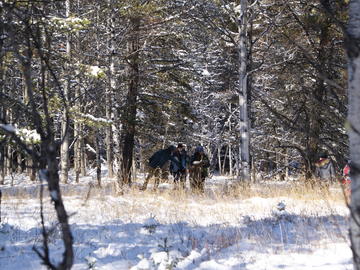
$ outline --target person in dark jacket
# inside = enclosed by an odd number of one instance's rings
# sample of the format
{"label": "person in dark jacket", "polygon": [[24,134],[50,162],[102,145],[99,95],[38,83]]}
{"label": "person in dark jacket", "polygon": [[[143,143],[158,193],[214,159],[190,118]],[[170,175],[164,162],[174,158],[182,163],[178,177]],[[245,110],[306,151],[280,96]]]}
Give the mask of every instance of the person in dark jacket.
{"label": "person in dark jacket", "polygon": [[330,181],[331,181],[335,180],[336,176],[335,173],[335,169],[332,161],[325,152],[320,154],[320,158],[315,164],[315,176],[321,180],[328,183]]}
{"label": "person in dark jacket", "polygon": [[167,148],[156,152],[149,158],[148,167],[149,167],[148,172],[148,174],[145,180],[141,189],[142,190],[146,190],[148,182],[153,176],[155,177],[155,181],[154,188],[155,190],[157,188],[160,182],[160,178],[163,171],[167,169],[169,160],[170,160],[178,164],[179,163],[175,160],[173,155],[176,149],[176,147],[172,145]]}
{"label": "person in dark jacket", "polygon": [[194,153],[190,159],[190,184],[191,188],[193,191],[197,191],[204,192],[204,188],[205,180],[208,175],[208,169],[210,166],[210,164],[208,156],[204,153],[204,148],[201,146],[197,146],[194,152]]}
{"label": "person in dark jacket", "polygon": [[176,188],[180,185],[180,187],[184,189],[185,187],[186,181],[186,177],[187,175],[186,170],[188,158],[185,147],[183,144],[179,143],[173,155],[175,160],[178,162],[171,161],[170,166],[170,171],[174,178],[175,189]]}

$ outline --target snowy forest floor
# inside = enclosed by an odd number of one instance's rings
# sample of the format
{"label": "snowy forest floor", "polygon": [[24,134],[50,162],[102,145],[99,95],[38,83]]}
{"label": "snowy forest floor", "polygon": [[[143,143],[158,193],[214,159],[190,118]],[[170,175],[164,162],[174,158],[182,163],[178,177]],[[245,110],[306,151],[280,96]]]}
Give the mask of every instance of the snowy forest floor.
{"label": "snowy forest floor", "polygon": [[[75,263],[73,269],[130,269],[134,270],[147,269],[212,269],[216,270],[241,269],[267,270],[274,269],[304,269],[331,270],[352,269],[352,257],[348,235],[348,220],[349,212],[344,200],[341,188],[337,185],[332,185],[328,194],[317,188],[310,189],[297,182],[267,182],[255,184],[250,187],[233,191],[226,186],[234,180],[219,176],[215,176],[207,181],[205,195],[193,194],[188,189],[184,192],[174,190],[171,182],[161,184],[159,190],[155,192],[150,189],[142,193],[137,187],[144,181],[141,177],[135,184],[135,188],[129,189],[119,196],[114,195],[114,180],[103,177],[103,188],[89,188],[94,179],[90,176],[81,178],[79,184],[72,182],[62,186],[64,202],[69,215],[74,241]],[[32,248],[41,246],[39,183],[31,183],[23,175],[17,175],[7,179],[6,185],[1,187],[3,194],[1,209],[0,244],[0,269],[45,269]],[[63,250],[61,236],[54,211],[50,199],[46,195],[44,208],[46,225],[53,229],[50,235],[51,258],[55,262],[60,262]]]}

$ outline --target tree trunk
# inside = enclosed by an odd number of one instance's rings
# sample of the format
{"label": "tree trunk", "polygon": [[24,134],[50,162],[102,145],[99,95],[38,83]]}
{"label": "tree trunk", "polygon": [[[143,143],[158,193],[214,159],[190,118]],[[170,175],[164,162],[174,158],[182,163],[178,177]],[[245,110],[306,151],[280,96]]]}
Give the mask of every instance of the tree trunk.
{"label": "tree trunk", "polygon": [[228,145],[229,149],[229,175],[232,176],[233,176],[233,169],[232,154],[232,148],[231,144]]}
{"label": "tree trunk", "polygon": [[5,183],[5,157],[4,159],[5,155],[5,148],[2,146],[0,146],[0,185],[4,185]]}
{"label": "tree trunk", "polygon": [[349,97],[348,95],[349,105],[348,119],[350,126],[349,130],[350,152],[351,163],[350,176],[352,180],[351,187],[351,199],[350,212],[351,210],[350,233],[351,246],[353,254],[354,269],[359,270],[360,268],[360,116],[360,40],[360,0],[353,0],[350,4],[348,32],[348,36],[346,42],[346,47],[349,60],[348,69],[348,73]]}
{"label": "tree trunk", "polygon": [[[61,147],[61,179],[64,183],[68,183],[69,160],[69,130],[68,125],[69,125],[67,109],[65,107],[63,114],[61,125],[61,136],[62,140]],[[69,94],[70,82],[68,77],[70,71],[68,63],[67,65],[64,86],[64,94],[66,106],[67,106],[69,99]],[[70,35],[69,32],[66,36],[66,55],[67,61],[70,61],[71,54]],[[66,0],[65,4],[66,6],[66,18],[70,18],[70,0]]]}
{"label": "tree trunk", "polygon": [[[33,84],[34,79],[32,74],[34,66],[32,60],[34,52],[44,51],[40,44],[35,51],[34,47],[38,44],[32,28],[39,25],[34,24],[31,15],[35,13],[31,5],[25,10],[30,13],[23,14],[19,11],[18,16],[24,16],[24,18],[20,17],[18,21],[20,26],[15,28],[9,27],[9,39],[17,40],[19,36],[26,46],[22,46],[21,51],[16,42],[12,42],[15,47],[14,53],[19,60],[29,102],[25,105],[31,114],[29,118],[31,122],[29,126],[36,129],[37,133],[40,134],[41,143],[40,147],[34,147],[33,152],[25,143],[17,143],[23,152],[32,156],[34,167],[40,169],[42,179],[47,180],[50,195],[56,211],[61,230],[64,243],[63,258],[62,262],[56,268],[50,261],[49,252],[45,244],[40,252],[34,247],[43,262],[49,268],[63,270],[71,269],[74,257],[72,246],[73,240],[71,233],[67,214],[61,196],[59,184],[59,180],[57,156],[57,145],[54,141],[53,131],[55,130],[48,108],[48,96],[49,92],[45,90],[45,87],[36,90],[36,95]],[[18,105],[24,106],[23,102],[17,101]],[[37,94],[42,91],[42,98]],[[44,230],[43,235],[48,234]],[[38,9],[35,11],[40,14]],[[49,17],[45,14],[45,18]]]}
{"label": "tree trunk", "polygon": [[73,239],[70,227],[68,220],[68,216],[65,209],[62,198],[59,184],[59,180],[58,169],[55,149],[57,148],[53,145],[49,145],[47,148],[47,173],[48,187],[51,198],[54,203],[55,211],[56,209],[57,218],[60,224],[61,228],[62,236],[64,244],[63,260],[57,269],[62,269],[67,270],[72,268],[74,258],[73,249]]}
{"label": "tree trunk", "polygon": [[74,163],[75,181],[77,183],[79,183],[80,172],[81,162],[81,153],[80,140],[81,132],[80,134],[81,124],[76,122],[74,124],[74,139],[76,140],[74,144]]}
{"label": "tree trunk", "polygon": [[[3,185],[5,182],[5,143],[0,142],[0,185]],[[4,89],[6,74],[5,67],[3,59],[3,53],[0,53],[0,95],[3,91],[5,94],[5,89]],[[0,36],[3,36],[4,25],[3,22],[3,13],[1,8],[0,12],[0,16],[1,20],[0,25]],[[4,106],[0,106],[0,120],[5,119],[6,115],[6,111]],[[0,52],[4,51],[3,50],[3,39],[0,39]],[[1,219],[1,214],[0,217]]]}
{"label": "tree trunk", "polygon": [[13,150],[11,145],[7,145],[5,149],[6,154],[5,157],[5,175],[11,175],[12,173],[12,156]]}
{"label": "tree trunk", "polygon": [[247,73],[247,63],[248,65],[247,56],[247,18],[248,0],[241,0],[240,5],[240,14],[238,19],[239,35],[239,49],[238,47],[239,55],[240,66],[239,73],[239,80],[238,84],[239,90],[239,97],[240,117],[239,121],[240,127],[240,138],[239,161],[241,162],[240,171],[240,180],[246,181],[250,181],[250,143],[249,120],[248,114]]}
{"label": "tree trunk", "polygon": [[[115,91],[116,86],[115,73],[115,39],[116,37],[114,21],[115,17],[114,18],[115,12],[111,0],[108,1],[110,15],[108,21],[108,25],[110,32],[110,37],[108,42],[110,50],[109,57],[109,85],[106,92],[106,108],[105,106],[106,114],[106,119],[112,119],[112,111],[113,95]],[[108,177],[113,179],[114,173],[113,163],[114,159],[114,149],[112,125],[106,127],[106,152],[108,172]]]}
{"label": "tree trunk", "polygon": [[132,17],[131,22],[132,32],[130,36],[130,40],[128,42],[128,69],[129,79],[128,92],[126,102],[125,110],[123,120],[123,149],[122,156],[122,184],[131,184],[131,170],[135,140],[136,124],[137,101],[139,84],[139,39],[140,17]]}
{"label": "tree trunk", "polygon": [[[78,121],[74,121],[74,141],[75,139],[74,148],[74,162],[75,182],[79,184],[79,180],[81,171],[81,160],[82,152],[81,154],[82,148],[81,150],[82,134],[82,124]],[[81,90],[80,85],[79,85],[75,87],[75,107],[77,112],[81,113],[82,111],[81,94]],[[80,76],[80,72],[76,71],[77,78],[81,77]],[[77,37],[77,40],[79,40],[79,37]]]}
{"label": "tree trunk", "polygon": [[286,164],[285,173],[285,179],[288,180],[289,178],[289,160],[288,149],[285,149],[285,161],[284,163]]}
{"label": "tree trunk", "polygon": [[257,173],[256,168],[256,167],[254,163],[254,159],[252,159],[251,162],[251,172],[252,174],[251,179],[253,183],[256,183],[257,182],[256,171]]}
{"label": "tree trunk", "polygon": [[96,159],[96,171],[98,186],[101,187],[101,163],[100,146],[100,135],[98,129],[95,133],[95,141]]}
{"label": "tree trunk", "polygon": [[[35,181],[36,176],[36,172],[34,167],[34,163],[31,156],[26,155],[24,158],[25,158],[25,163],[26,167],[25,172],[27,174],[31,181]],[[16,151],[16,167],[15,169],[17,173],[22,173],[22,165],[21,167],[22,161],[22,156],[20,151]],[[28,90],[29,85],[26,83],[24,83],[23,88],[23,102],[24,104],[28,104],[29,100],[29,88]],[[22,77],[23,81],[27,81],[26,80],[24,73]],[[33,146],[29,146],[30,150]]]}
{"label": "tree trunk", "polygon": [[[75,139],[74,148],[74,162],[75,182],[79,184],[80,175],[85,176],[86,173],[85,168],[82,167],[82,156],[84,155],[82,145],[83,142],[84,126],[80,121],[74,121],[74,141]],[[78,83],[74,88],[75,95],[74,99],[75,103],[75,111],[81,114],[84,110],[84,106],[83,93],[81,85],[82,85],[82,78],[80,70],[76,68],[75,72]],[[80,33],[76,31],[75,37],[76,41],[73,41],[74,46],[75,47],[71,49],[78,54],[81,52],[81,42]],[[78,10],[81,8],[82,2],[79,0],[77,0],[75,9]],[[79,57],[77,60],[78,64],[82,61]]]}
{"label": "tree trunk", "polygon": [[217,151],[217,156],[218,162],[219,172],[220,176],[222,174],[222,170],[221,157],[221,148],[222,147],[218,146]]}
{"label": "tree trunk", "polygon": [[226,160],[228,148],[225,146],[225,149],[222,163],[221,172],[222,175],[225,175],[225,172]]}
{"label": "tree trunk", "polygon": [[[27,172],[29,177],[31,181],[35,181],[36,179],[36,171],[35,164],[36,164],[31,156],[27,157],[27,163],[26,161],[27,167]],[[19,154],[20,158],[20,163],[18,165],[20,169],[21,167],[21,154]],[[30,149],[33,150],[33,146],[29,146]]]}
{"label": "tree trunk", "polygon": [[80,142],[81,153],[80,158],[81,156],[81,166],[80,164],[81,174],[82,176],[86,176],[87,174],[86,160],[86,156],[85,151],[86,151],[84,139],[85,138],[81,137],[81,144]]}
{"label": "tree trunk", "polygon": [[[326,86],[324,81],[321,76],[317,76],[316,84],[312,91],[309,99],[311,103],[310,107],[309,118],[307,149],[308,163],[309,163],[308,170],[309,170],[306,174],[306,178],[312,177],[315,169],[314,165],[318,158],[319,146],[321,131],[321,121],[322,123],[321,115],[323,108],[321,107],[323,103],[325,96],[326,90]],[[327,46],[330,41],[331,43],[331,36],[330,29],[331,25],[328,23],[320,24],[319,46],[317,58],[319,63],[319,66],[323,67],[322,73],[327,73],[326,69],[329,55]]]}
{"label": "tree trunk", "polygon": [[[232,144],[231,141],[228,145],[229,149],[229,175],[232,176],[233,176],[233,165],[232,158],[233,160],[232,153]],[[229,103],[229,110],[230,116],[228,122],[229,120],[229,133],[231,137],[232,135],[232,121],[231,123],[232,108],[231,103]]]}

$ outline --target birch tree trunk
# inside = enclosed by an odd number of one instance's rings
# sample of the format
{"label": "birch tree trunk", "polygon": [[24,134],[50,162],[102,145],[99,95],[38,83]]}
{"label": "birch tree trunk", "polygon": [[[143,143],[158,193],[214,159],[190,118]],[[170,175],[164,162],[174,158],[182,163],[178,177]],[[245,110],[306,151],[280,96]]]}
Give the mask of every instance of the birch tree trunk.
{"label": "birch tree trunk", "polygon": [[233,176],[233,169],[232,154],[232,148],[231,144],[228,145],[229,149],[229,175],[232,176]]}
{"label": "birch tree trunk", "polygon": [[[78,121],[75,121],[74,126],[74,139],[76,140],[74,144],[74,167],[76,183],[79,183],[79,179],[81,170],[81,138],[82,134],[81,130],[82,126]],[[76,91],[75,89],[76,100],[78,100],[80,95],[79,87],[77,87]],[[77,110],[80,110],[81,103],[77,103],[75,106],[76,106]]]}
{"label": "birch tree trunk", "polygon": [[225,174],[225,171],[226,167],[225,169],[226,163],[226,156],[229,150],[229,146],[227,144],[225,151],[224,158],[222,166],[222,174],[226,175]]}
{"label": "birch tree trunk", "polygon": [[[61,125],[61,136],[62,140],[61,147],[61,179],[64,183],[68,183],[69,160],[69,137],[68,120],[67,109],[64,109]],[[64,95],[65,99],[64,102],[68,105],[69,91],[69,80],[68,76],[69,74],[69,67],[67,63],[67,65],[64,86]],[[70,35],[71,34],[67,34],[66,39],[66,61],[70,61],[71,54]],[[66,0],[65,4],[66,6],[66,17],[69,18],[70,14],[70,0]]]}
{"label": "birch tree trunk", "polygon": [[[228,145],[229,149],[229,175],[232,176],[233,176],[233,165],[232,158],[233,160],[232,153],[232,144],[231,141]],[[229,120],[229,131],[231,137],[232,135],[232,124],[231,120],[232,110],[231,103],[229,103],[229,112],[230,114],[228,122]]]}
{"label": "birch tree trunk", "polygon": [[351,188],[352,192],[350,210],[351,210],[350,233],[351,246],[353,254],[354,269],[359,270],[360,268],[360,116],[360,36],[360,0],[352,0],[350,3],[348,31],[348,34],[346,42],[346,47],[349,60],[348,69],[348,95],[349,104],[348,121],[350,125],[349,133],[351,166],[351,174],[352,184]]}
{"label": "birch tree trunk", "polygon": [[238,19],[239,37],[239,49],[238,47],[240,65],[239,74],[239,81],[238,85],[239,89],[239,93],[240,119],[239,118],[240,126],[240,142],[239,153],[240,171],[239,175],[241,181],[250,181],[250,136],[249,127],[248,106],[247,83],[247,63],[248,65],[247,56],[247,18],[248,0],[241,0],[240,5],[240,14]]}
{"label": "birch tree trunk", "polygon": [[218,146],[217,151],[218,166],[219,168],[219,174],[222,175],[222,171],[221,156],[221,150],[220,148],[222,147]]}

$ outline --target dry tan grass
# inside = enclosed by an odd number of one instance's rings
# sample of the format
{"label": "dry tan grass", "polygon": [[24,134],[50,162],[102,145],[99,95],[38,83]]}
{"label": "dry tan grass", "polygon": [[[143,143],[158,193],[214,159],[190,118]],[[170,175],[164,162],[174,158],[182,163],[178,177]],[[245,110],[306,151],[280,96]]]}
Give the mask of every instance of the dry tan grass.
{"label": "dry tan grass", "polygon": [[[120,194],[112,193],[114,200],[119,200],[123,203],[114,205],[108,196],[104,196],[102,189],[95,188],[89,193],[83,193],[82,198],[83,202],[88,202],[96,201],[98,207],[103,208],[103,213],[110,213],[114,217],[122,217],[126,216],[129,220],[136,220],[137,216],[155,214],[166,216],[169,222],[181,221],[186,213],[190,213],[187,221],[191,221],[191,212],[196,217],[205,217],[211,214],[214,220],[221,222],[235,222],[236,218],[244,215],[248,211],[255,213],[269,213],[275,208],[277,203],[282,200],[290,200],[288,207],[294,211],[303,213],[313,211],[311,214],[316,212],[319,207],[324,208],[328,208],[327,212],[331,213],[333,207],[338,206],[342,207],[345,206],[344,196],[339,185],[333,184],[328,190],[320,186],[311,186],[300,183],[259,183],[248,186],[239,186],[227,188],[220,186],[208,188],[204,194],[194,193],[187,189],[185,190],[161,189],[154,192],[151,188],[145,191],[140,191],[138,187],[124,188]],[[297,206],[299,200],[305,202],[303,210]],[[313,205],[315,210],[305,209],[307,205]],[[252,198],[258,198],[261,203],[254,203]],[[193,220],[194,224],[199,221]]]}
{"label": "dry tan grass", "polygon": [[[316,184],[311,185],[304,181],[288,182],[281,182],[269,181],[261,183],[231,185],[219,185],[207,187],[204,194],[193,192],[187,188],[186,190],[180,189],[173,189],[171,184],[169,189],[161,189],[154,191],[150,188],[145,191],[139,191],[139,184],[142,180],[137,180],[132,188],[126,187],[119,191],[114,182],[109,182],[101,188],[94,185],[83,185],[79,188],[72,189],[71,186],[67,186],[63,193],[63,196],[79,196],[85,204],[89,200],[93,198],[99,198],[102,200],[106,200],[107,195],[118,196],[126,195],[128,197],[145,199],[150,200],[161,197],[164,200],[175,203],[189,203],[195,200],[198,203],[205,203],[228,202],[248,199],[256,197],[265,198],[288,198],[307,201],[326,200],[335,203],[345,203],[345,197],[341,185],[337,183],[332,184],[329,188],[324,188],[323,186]],[[6,200],[13,198],[22,199],[34,198],[39,197],[39,189],[34,190],[34,192],[30,192],[25,189],[20,188],[15,191],[10,193],[3,193],[3,199]],[[48,196],[46,186],[44,189],[44,196]],[[155,205],[159,200],[154,200]]]}
{"label": "dry tan grass", "polygon": [[[182,189],[173,189],[171,185],[169,189],[159,189],[155,191],[149,188],[145,191],[139,191],[139,185],[135,185],[131,188],[127,187],[123,188],[120,192],[115,186],[115,184],[108,184],[106,193],[103,188],[95,187],[88,187],[86,192],[81,193],[85,201],[92,197],[96,197],[104,198],[108,195],[119,196],[125,195],[128,197],[146,199],[151,201],[156,198],[153,203],[157,204],[160,198],[169,202],[180,203],[190,202],[194,200],[198,203],[204,202],[205,203],[228,202],[248,199],[256,197],[265,198],[288,198],[296,200],[311,201],[323,200],[341,204],[345,202],[345,198],[344,193],[340,184],[334,183],[327,187],[317,184],[309,184],[305,181],[289,182],[275,182],[269,181],[262,183],[255,183],[244,185],[243,184],[228,186],[224,186],[220,185],[207,188],[204,194],[192,191],[188,188],[184,190]],[[70,192],[65,195],[77,195]]]}
{"label": "dry tan grass", "polygon": [[304,181],[293,182],[291,183],[273,182],[269,181],[265,183],[259,183],[248,185],[239,185],[229,189],[229,197],[233,197],[237,198],[246,199],[253,197],[271,198],[282,197],[286,197],[299,200],[313,200],[326,199],[331,200],[337,202],[344,202],[344,197],[341,186],[340,184],[336,183],[331,184],[329,187],[325,187],[319,184],[309,184]]}
{"label": "dry tan grass", "polygon": [[[64,201],[70,214],[74,213],[71,219],[85,223],[99,223],[120,220],[125,223],[144,223],[144,219],[153,216],[162,224],[167,224],[181,235],[182,225],[176,226],[177,223],[187,223],[193,226],[199,225],[205,232],[212,224],[217,229],[209,234],[213,240],[212,247],[219,250],[240,243],[244,239],[249,243],[259,246],[268,246],[275,253],[282,250],[283,246],[293,238],[293,227],[299,237],[299,243],[293,244],[300,248],[310,246],[315,248],[324,246],[328,243],[347,240],[344,224],[337,225],[340,229],[334,230],[335,225],[328,227],[329,223],[333,224],[346,218],[346,214],[343,194],[339,184],[331,185],[328,191],[319,185],[309,185],[302,182],[270,182],[248,185],[239,185],[231,187],[220,185],[208,185],[205,194],[194,193],[189,190],[173,190],[171,185],[167,188],[154,191],[150,188],[145,191],[140,191],[137,184],[130,188],[124,187],[119,194],[115,186],[110,183],[102,188],[86,186],[80,191],[67,191]],[[275,217],[273,212],[280,200],[286,200],[286,208],[290,218],[295,216],[287,229],[284,225],[288,221]],[[28,202],[19,196],[17,203],[9,201],[8,204],[12,204],[12,215],[16,215],[16,219],[21,220],[22,207]],[[195,235],[185,235],[193,248],[201,247],[201,238]],[[53,213],[53,207],[47,198],[47,213]],[[278,229],[282,230],[280,241],[277,233]],[[227,228],[228,234],[223,234],[223,228]],[[32,214],[38,218],[38,210]],[[55,216],[51,214],[51,220],[56,220]],[[342,215],[343,219],[335,218]],[[246,225],[240,228],[239,224]]]}

